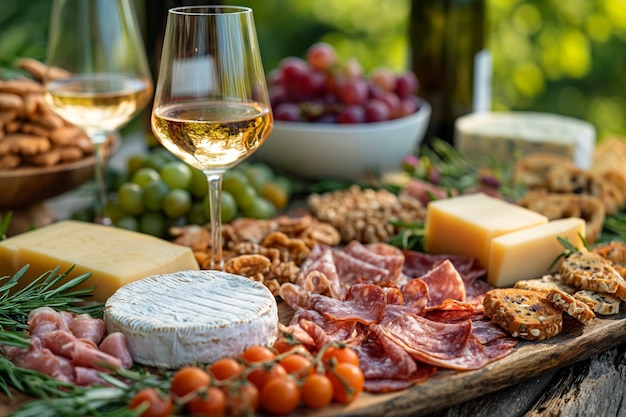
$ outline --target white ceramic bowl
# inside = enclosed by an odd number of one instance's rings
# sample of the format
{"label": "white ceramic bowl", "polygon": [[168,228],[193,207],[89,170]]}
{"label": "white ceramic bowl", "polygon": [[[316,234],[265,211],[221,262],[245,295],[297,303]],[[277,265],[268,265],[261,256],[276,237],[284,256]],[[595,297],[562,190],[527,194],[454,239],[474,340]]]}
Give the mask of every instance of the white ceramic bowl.
{"label": "white ceramic bowl", "polygon": [[363,180],[369,172],[382,172],[399,170],[403,157],[416,151],[425,134],[430,119],[431,105],[424,100],[420,100],[420,111],[401,118],[383,122],[356,124],[334,124],[287,122],[275,121],[272,132],[267,140],[255,153],[255,158],[268,164],[278,170],[307,179],[336,179],[354,181]]}

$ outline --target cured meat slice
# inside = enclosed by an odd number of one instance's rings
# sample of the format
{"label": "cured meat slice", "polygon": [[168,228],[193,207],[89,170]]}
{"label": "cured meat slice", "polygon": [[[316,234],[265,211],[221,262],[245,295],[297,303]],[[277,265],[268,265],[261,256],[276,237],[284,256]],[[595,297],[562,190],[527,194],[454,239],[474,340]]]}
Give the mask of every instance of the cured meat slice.
{"label": "cured meat slice", "polygon": [[97,369],[105,372],[114,369],[118,369],[122,367],[121,359],[112,356],[99,350],[88,343],[84,343],[80,339],[75,343],[73,343],[72,362],[73,366],[82,366]]}
{"label": "cured meat slice", "polygon": [[353,257],[369,264],[380,268],[386,272],[386,276],[377,276],[376,281],[384,280],[395,281],[400,279],[404,262],[404,256],[399,248],[381,242],[364,245],[357,241],[352,241],[343,248],[343,252]]}
{"label": "cured meat slice", "polygon": [[452,323],[462,321],[469,319],[475,319],[480,316],[481,318],[484,310],[482,306],[477,306],[471,303],[448,299],[447,299],[437,306],[426,308],[424,311],[424,316],[430,320],[448,323]]}
{"label": "cured meat slice", "polygon": [[404,305],[404,297],[400,289],[396,287],[382,287],[385,294],[387,304]]}
{"label": "cured meat slice", "polygon": [[382,267],[371,264],[342,251],[333,251],[334,261],[342,284],[351,285],[358,283],[375,283],[381,281],[385,281],[389,275],[389,271]]}
{"label": "cured meat slice", "polygon": [[449,260],[446,260],[419,278],[428,285],[428,288],[430,297],[427,306],[435,306],[441,304],[444,300],[449,299],[464,301],[466,297],[464,282],[460,274]]}
{"label": "cured meat slice", "polygon": [[386,337],[379,325],[371,325],[369,328],[370,332],[367,338],[358,346],[355,349],[359,358],[359,365],[366,379],[408,379],[417,369],[417,365],[415,361],[406,351]]}
{"label": "cured meat slice", "polygon": [[92,368],[78,366],[74,368],[75,374],[75,381],[77,385],[82,386],[88,386],[96,383],[104,385],[110,385],[99,376],[100,371],[99,370]]}
{"label": "cured meat slice", "polygon": [[47,348],[55,354],[71,359],[73,350],[73,345],[77,340],[75,336],[71,332],[64,330],[55,330],[45,334],[41,340],[43,344],[43,346]]}
{"label": "cured meat slice", "polygon": [[301,319],[298,324],[309,336],[313,339],[315,348],[318,350],[323,346],[333,341],[323,329],[318,325],[312,321],[304,319]]}
{"label": "cured meat slice", "polygon": [[294,284],[290,283],[285,283],[280,286],[279,295],[283,300],[286,304],[294,310],[296,310],[300,307],[306,308],[309,303],[309,292],[302,288]]}
{"label": "cured meat slice", "polygon": [[298,326],[303,319],[314,323],[322,329],[329,337],[332,340],[340,341],[348,343],[353,343],[363,337],[358,330],[357,323],[355,320],[349,321],[340,321],[330,320],[316,310],[309,310],[299,309],[294,315],[291,321],[291,325]]}
{"label": "cured meat slice", "polygon": [[385,393],[398,391],[407,389],[414,385],[424,381],[435,374],[438,368],[434,366],[422,363],[418,363],[418,367],[415,373],[408,378],[403,380],[397,379],[366,379],[364,383],[364,390],[371,393]]}
{"label": "cured meat slice", "polygon": [[495,340],[501,338],[510,338],[514,341],[518,340],[514,338],[511,338],[509,334],[503,329],[492,321],[482,320],[474,320],[472,323],[473,327],[472,334],[477,337],[481,344],[485,345],[490,343]]}
{"label": "cured meat slice", "polygon": [[99,346],[99,349],[103,352],[112,356],[120,359],[122,367],[129,370],[133,365],[132,357],[127,347],[125,335],[120,332],[114,332],[107,335],[102,341]]}
{"label": "cured meat slice", "polygon": [[460,356],[463,352],[471,336],[472,326],[470,319],[464,322],[451,324],[435,322],[414,314],[407,314],[393,320],[382,328],[383,334],[401,346],[416,359],[434,365],[439,366]]}
{"label": "cured meat slice", "polygon": [[82,314],[77,316],[69,325],[69,329],[76,338],[89,340],[98,345],[102,340],[106,331],[106,326],[103,320],[94,318],[87,314]]}
{"label": "cured meat slice", "polygon": [[291,335],[298,341],[304,345],[308,347],[316,347],[315,341],[310,335],[299,326],[299,324],[295,324],[287,326],[279,322],[278,325],[278,330],[283,334],[287,333]]}
{"label": "cured meat slice", "polygon": [[414,307],[416,313],[419,313],[428,304],[430,297],[428,285],[422,280],[417,278],[409,281],[401,287],[401,290],[405,304]]}
{"label": "cured meat slice", "polygon": [[378,322],[382,317],[384,313],[386,305],[386,297],[382,288],[373,284],[357,284],[350,287],[344,300],[339,300],[321,295],[316,294],[312,294],[309,299],[312,308],[323,314],[326,317],[336,321],[353,320],[365,324],[372,324]]}
{"label": "cured meat slice", "polygon": [[48,332],[56,330],[69,330],[65,317],[55,310],[49,307],[41,307],[31,311],[28,316],[27,323],[29,327],[29,333],[33,336],[42,337]]}
{"label": "cured meat slice", "polygon": [[12,349],[6,349],[5,352],[9,360],[19,367],[35,370],[54,378],[67,382],[72,382],[74,379],[74,371],[68,359],[56,355],[43,346],[39,338],[34,337],[29,339],[30,345],[27,349],[20,348]]}
{"label": "cured meat slice", "polygon": [[[322,253],[316,257],[314,261],[308,264],[306,268],[302,268],[295,285],[302,287],[313,293],[323,294],[328,292],[331,297],[340,299],[342,296],[342,290],[340,281],[336,266],[334,261],[332,249],[329,248],[322,251]],[[323,274],[324,280],[320,282],[315,282],[313,278],[320,274]],[[311,276],[312,272],[316,275]]]}

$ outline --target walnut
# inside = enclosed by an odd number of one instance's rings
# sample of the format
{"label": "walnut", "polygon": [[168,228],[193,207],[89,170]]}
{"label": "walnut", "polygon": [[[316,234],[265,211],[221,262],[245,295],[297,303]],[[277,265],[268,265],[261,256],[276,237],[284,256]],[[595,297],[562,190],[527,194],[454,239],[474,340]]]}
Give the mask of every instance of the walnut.
{"label": "walnut", "polygon": [[256,281],[263,282],[264,275],[270,272],[271,262],[266,256],[255,254],[248,255],[240,255],[227,260],[224,265],[225,272],[231,273],[251,278]]}
{"label": "walnut", "polygon": [[302,239],[292,238],[281,232],[272,232],[263,239],[262,246],[270,248],[277,248],[281,254],[281,260],[284,261],[292,260],[299,266],[308,256],[310,252],[310,249]]}
{"label": "walnut", "polygon": [[280,283],[275,279],[269,279],[271,280],[266,280],[265,279],[264,284],[270,291],[275,297],[279,295]]}
{"label": "walnut", "polygon": [[423,221],[427,210],[419,200],[409,196],[399,197],[385,189],[376,190],[372,189],[363,189],[355,185],[346,190],[331,192],[323,194],[313,194],[308,198],[307,203],[310,210],[320,221],[327,222],[340,232],[342,243],[357,240],[363,243],[385,242],[399,231],[393,226],[392,221],[410,222]]}
{"label": "walnut", "polygon": [[189,247],[194,251],[201,251],[211,246],[211,238],[210,231],[205,227],[197,225],[188,225],[190,226],[178,227],[172,227],[168,230],[174,237],[174,243]]}
{"label": "walnut", "polygon": [[277,279],[279,283],[283,283],[288,282],[294,283],[296,280],[300,272],[300,268],[292,261],[287,262],[280,262],[272,263],[268,276],[273,279]]}

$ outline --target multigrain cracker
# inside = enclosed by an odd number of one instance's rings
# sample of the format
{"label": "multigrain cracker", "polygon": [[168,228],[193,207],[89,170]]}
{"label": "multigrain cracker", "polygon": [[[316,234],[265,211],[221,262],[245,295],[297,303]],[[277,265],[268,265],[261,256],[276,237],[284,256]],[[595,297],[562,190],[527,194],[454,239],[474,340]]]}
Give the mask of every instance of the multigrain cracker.
{"label": "multigrain cracker", "polygon": [[613,315],[619,313],[621,301],[617,298],[611,295],[588,290],[581,290],[574,293],[574,298],[583,302],[593,310],[596,314],[603,315]]}
{"label": "multigrain cracker", "polygon": [[619,273],[612,266],[610,262],[594,252],[578,252],[568,256],[562,263],[560,267],[560,274],[564,282],[579,289],[586,289],[604,293],[615,294],[623,280]]}
{"label": "multigrain cracker", "polygon": [[530,340],[541,340],[556,336],[562,331],[563,322],[561,309],[555,306],[546,299],[544,292],[535,291],[512,288],[497,288],[487,292],[483,300],[484,314],[514,337]]}
{"label": "multigrain cracker", "polygon": [[517,281],[514,285],[515,288],[537,291],[546,292],[552,289],[557,289],[572,294],[576,292],[576,288],[569,285],[564,282],[559,274],[547,274],[539,278]]}
{"label": "multigrain cracker", "polygon": [[546,294],[546,299],[583,324],[586,325],[590,324],[595,316],[594,312],[588,305],[574,297],[573,295],[555,288],[552,288]]}

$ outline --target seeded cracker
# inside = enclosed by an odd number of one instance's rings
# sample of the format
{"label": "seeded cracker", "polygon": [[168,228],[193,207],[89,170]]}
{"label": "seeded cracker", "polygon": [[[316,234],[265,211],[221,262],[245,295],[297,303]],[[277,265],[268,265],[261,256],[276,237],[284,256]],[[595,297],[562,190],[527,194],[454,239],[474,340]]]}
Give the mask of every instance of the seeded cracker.
{"label": "seeded cracker", "polygon": [[515,283],[515,288],[538,291],[545,292],[549,291],[551,289],[555,288],[571,294],[576,293],[576,288],[564,283],[559,274],[547,274],[540,278],[525,280],[520,280]]}
{"label": "seeded cracker", "polygon": [[595,253],[589,252],[578,252],[567,257],[563,262],[560,268],[560,273],[564,282],[579,289],[586,289],[603,293],[613,294],[617,292],[624,280],[618,272],[612,267],[610,262]]}
{"label": "seeded cracker", "polygon": [[513,288],[501,288],[488,291],[483,301],[484,313],[514,337],[530,340],[541,340],[556,336],[562,331],[562,311],[547,300],[543,292]]}
{"label": "seeded cracker", "polygon": [[604,294],[588,290],[581,290],[574,293],[574,298],[583,302],[591,308],[596,314],[603,315],[611,315],[619,313],[620,307],[620,301],[618,298],[608,294]]}
{"label": "seeded cracker", "polygon": [[560,308],[565,312],[579,321],[584,325],[588,325],[595,316],[594,311],[583,302],[577,299],[572,295],[557,289],[550,289],[546,295],[546,298],[556,306]]}

